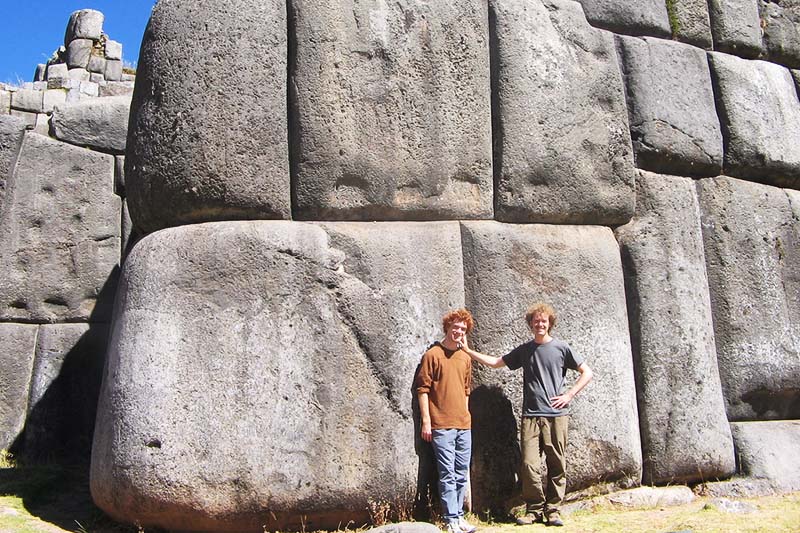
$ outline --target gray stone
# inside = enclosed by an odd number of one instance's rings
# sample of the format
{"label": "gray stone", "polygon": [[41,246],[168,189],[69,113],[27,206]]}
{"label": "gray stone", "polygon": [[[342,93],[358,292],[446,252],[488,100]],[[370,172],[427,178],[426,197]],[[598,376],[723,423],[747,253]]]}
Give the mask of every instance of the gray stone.
{"label": "gray stone", "polygon": [[67,78],[69,70],[67,63],[55,63],[48,65],[47,70],[47,77],[48,81],[52,79],[60,79]]}
{"label": "gray stone", "polygon": [[758,7],[757,0],[708,0],[711,27],[715,50],[750,58],[758,57],[762,50],[761,23]]}
{"label": "gray stone", "polygon": [[131,110],[130,144],[126,153],[129,207],[135,224],[146,232],[169,226],[222,219],[289,218],[291,214],[287,119],[287,36],[286,3],[282,0],[235,0],[224,3],[180,0],[156,4],[143,39],[136,78],[137,88]]}
{"label": "gray stone", "polygon": [[764,47],[770,60],[783,64],[791,68],[800,68],[800,1],[796,0],[759,0],[759,9],[763,31],[763,37]]}
{"label": "gray stone", "polygon": [[68,72],[68,77],[73,80],[82,81],[88,81],[90,77],[90,73],[84,68],[71,68]]}
{"label": "gray stone", "polygon": [[643,482],[649,484],[689,482],[728,477],[735,472],[733,445],[721,390],[704,257],[698,200],[692,179],[643,173],[637,178],[637,211],[632,221],[614,231],[621,248],[637,384],[639,421],[643,448]]}
{"label": "gray stone", "polygon": [[708,482],[695,486],[694,490],[696,494],[705,497],[732,498],[753,498],[765,496],[772,496],[776,494],[775,485],[770,481],[765,479],[745,478],[739,477],[724,481]]}
{"label": "gray stone", "polygon": [[628,221],[633,214],[635,193],[633,163],[623,85],[616,59],[613,38],[609,33],[590,28],[576,2],[558,1],[497,0],[490,3],[497,42],[496,146],[497,151],[496,218],[504,221],[591,224],[620,224]]}
{"label": "gray stone", "polygon": [[104,81],[105,79],[104,74],[98,73],[93,73],[90,73],[90,77],[89,81],[94,83],[98,83],[98,84]]}
{"label": "gray stone", "polygon": [[492,155],[488,17],[485,0],[434,3],[421,0],[403,0],[387,3],[382,0],[319,2],[315,0],[299,0],[290,3],[290,17],[296,29],[296,63],[290,83],[290,104],[294,117],[293,213],[296,218],[366,220],[492,218]]}
{"label": "gray stone", "polygon": [[91,39],[77,39],[72,41],[67,45],[66,56],[66,63],[70,69],[80,68],[85,69],[87,68],[92,54],[94,43]]}
{"label": "gray stone", "polygon": [[134,82],[115,82],[106,80],[106,83],[99,84],[99,97],[114,96],[132,95],[134,88]]}
{"label": "gray stone", "polygon": [[[80,93],[92,97],[97,97],[99,94],[99,86],[97,83],[90,81],[81,81],[79,87]],[[118,125],[120,120],[120,119],[117,113],[112,110],[111,115],[113,115],[113,119]],[[130,107],[130,98],[125,98],[123,106],[128,110]],[[118,133],[118,128],[114,128],[115,133]],[[127,126],[127,115],[124,120]],[[118,107],[116,104],[111,107]]]}
{"label": "gray stone", "polygon": [[39,113],[43,111],[43,92],[38,90],[28,89],[21,89],[12,93],[11,102],[11,108],[14,109],[35,113]]}
{"label": "gray stone", "polygon": [[69,77],[65,78],[57,78],[49,79],[48,82],[47,90],[60,89],[64,89],[68,90],[74,88],[80,87],[80,81]]}
{"label": "gray stone", "polygon": [[27,406],[35,351],[36,335],[39,326],[8,323],[0,323],[0,366],[3,370],[0,374],[0,450],[11,450],[16,453],[18,445],[18,437],[25,424]]}
{"label": "gray stone", "polygon": [[87,70],[91,73],[98,73],[103,74],[106,70],[106,59],[102,57],[96,55],[92,55],[89,60],[87,67]]}
{"label": "gray stone", "polygon": [[39,113],[36,117],[36,121],[34,126],[33,131],[41,135],[48,136],[50,129],[50,115],[43,113]]}
{"label": "gray stone", "polygon": [[667,37],[671,35],[670,23],[665,0],[579,0],[588,20],[592,25],[618,33],[630,35],[647,35],[659,37]]}
{"label": "gray stone", "polygon": [[800,456],[797,452],[800,447],[800,420],[783,420],[767,422],[748,422],[732,423],[731,427],[741,470],[749,476],[768,480],[781,492],[791,492],[800,490]]}
{"label": "gray stone", "polygon": [[106,39],[104,48],[105,52],[105,58],[108,60],[122,60],[122,44],[119,42],[110,39]]}
{"label": "gray stone", "polygon": [[629,110],[631,134],[638,168],[664,173],[694,176],[717,176],[722,169],[723,153],[723,139],[715,108],[711,79],[706,55],[703,51],[689,45],[651,38],[619,37]]}
{"label": "gray stone", "polygon": [[673,38],[702,48],[712,49],[712,38],[709,13],[707,0],[671,0],[665,2],[669,15]]}
{"label": "gray stone", "polygon": [[11,102],[11,98],[12,92],[0,89],[0,115],[4,115],[9,114]]}
{"label": "gray stone", "polygon": [[644,508],[665,507],[683,505],[690,503],[696,498],[690,487],[684,486],[652,487],[643,486],[632,489],[610,494],[607,498],[610,503],[628,508]]}
{"label": "gray stone", "polygon": [[416,473],[415,438],[410,406],[415,365],[430,342],[441,337],[441,316],[449,309],[463,305],[459,231],[457,223],[419,224],[319,225],[282,221],[200,223],[156,232],[139,241],[127,257],[120,283],[92,454],[91,487],[95,502],[114,518],[173,529],[256,531],[290,528],[335,528],[339,523],[366,521],[368,499],[393,502],[413,489]]}
{"label": "gray stone", "polygon": [[10,111],[10,115],[24,120],[29,128],[32,129],[35,127],[37,119],[38,114],[33,112],[23,111],[12,109]]}
{"label": "gray stone", "polygon": [[3,207],[6,190],[6,183],[14,168],[22,141],[25,129],[28,127],[27,121],[23,118],[10,115],[4,115],[0,114],[0,216],[2,216]]}
{"label": "gray stone", "polygon": [[106,80],[111,81],[120,81],[122,77],[122,67],[123,69],[122,61],[118,60],[107,60],[105,64],[104,76]]}
{"label": "gray stone", "polygon": [[104,16],[102,12],[90,9],[82,9],[72,13],[68,22],[65,34],[64,44],[68,45],[75,39],[81,39],[100,40],[102,33],[102,28],[104,20]]}
{"label": "gray stone", "polygon": [[44,461],[85,459],[90,452],[107,338],[107,326],[100,324],[57,324],[40,326],[37,338],[35,361],[32,374],[25,431],[24,456],[27,461]]}
{"label": "gray stone", "polygon": [[[589,385],[570,406],[571,414],[567,472],[568,490],[580,489],[601,482],[628,478],[637,484],[641,478],[641,450],[630,342],[624,296],[625,291],[618,247],[610,229],[589,226],[516,225],[487,222],[462,222],[462,233],[466,302],[477,321],[472,343],[479,351],[501,356],[531,337],[524,320],[525,309],[536,301],[552,302],[558,315],[554,336],[565,339],[603,381]],[[484,472],[515,472],[518,466],[517,425],[522,399],[522,374],[505,369],[495,370],[481,367],[473,369],[477,385],[472,394],[474,449],[472,475],[472,491],[478,508],[496,505],[514,493],[513,474],[506,487]],[[578,374],[569,373],[570,382]]]}
{"label": "gray stone", "polygon": [[[131,100],[129,96],[112,97],[92,99],[56,108],[52,116],[54,134],[57,139],[73,144],[120,154],[125,153],[128,125],[128,119]],[[81,83],[82,91],[85,84]],[[98,84],[92,84],[96,89]]]}
{"label": "gray stone", "polygon": [[787,69],[765,61],[750,61],[723,54],[713,52],[709,54],[723,135],[726,140],[725,175],[761,181],[772,185],[794,187],[800,186],[800,104],[791,74]]}
{"label": "gray stone", "polygon": [[800,277],[797,272],[800,261],[800,223],[785,192],[781,189],[723,177],[698,181],[698,189],[702,213],[704,245],[711,297],[719,368],[728,417],[732,421],[800,418]]}
{"label": "gray stone", "polygon": [[68,145],[27,131],[21,146],[14,173],[9,181],[0,226],[0,321],[86,321],[91,315],[96,320],[106,319],[113,292],[113,273],[119,259],[120,200],[113,192],[113,157]]}
{"label": "gray stone", "polygon": [[53,113],[55,106],[66,104],[67,91],[63,89],[49,89],[43,92],[43,98],[42,111],[46,113]]}
{"label": "gray stone", "polygon": [[746,514],[758,511],[758,507],[752,503],[741,501],[733,500],[726,498],[714,498],[704,506],[704,509],[709,508],[717,509],[729,513]]}
{"label": "gray stone", "polygon": [[134,229],[127,205],[127,202],[124,198],[122,202],[121,235],[121,263],[124,261],[130,248],[138,239],[138,235]]}
{"label": "gray stone", "polygon": [[399,523],[387,524],[387,525],[366,530],[364,533],[440,533],[441,531],[436,525],[424,522],[401,522]]}

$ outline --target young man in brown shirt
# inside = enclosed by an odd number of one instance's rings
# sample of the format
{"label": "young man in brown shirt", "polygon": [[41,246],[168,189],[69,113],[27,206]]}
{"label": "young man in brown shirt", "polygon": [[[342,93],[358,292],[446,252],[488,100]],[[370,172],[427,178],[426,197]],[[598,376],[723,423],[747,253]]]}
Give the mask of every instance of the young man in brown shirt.
{"label": "young man in brown shirt", "polygon": [[444,339],[434,344],[423,356],[416,384],[421,416],[421,435],[423,440],[432,443],[439,476],[439,488],[443,517],[446,522],[446,533],[473,533],[477,528],[466,522],[463,515],[463,506],[471,455],[471,417],[468,407],[472,376],[471,359],[461,348],[473,326],[472,316],[465,308],[450,312],[443,317]]}

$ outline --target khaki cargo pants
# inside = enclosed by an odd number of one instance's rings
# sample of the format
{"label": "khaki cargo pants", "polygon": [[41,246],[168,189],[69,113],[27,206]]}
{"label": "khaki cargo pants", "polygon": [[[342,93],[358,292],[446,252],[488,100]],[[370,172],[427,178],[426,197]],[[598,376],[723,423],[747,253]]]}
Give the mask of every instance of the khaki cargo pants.
{"label": "khaki cargo pants", "polygon": [[[557,417],[523,417],[521,431],[522,469],[521,473],[523,498],[528,513],[546,514],[557,510],[564,498],[566,486],[566,460],[565,453],[566,449],[569,415]],[[541,480],[541,455],[544,451],[547,473],[546,499]]]}

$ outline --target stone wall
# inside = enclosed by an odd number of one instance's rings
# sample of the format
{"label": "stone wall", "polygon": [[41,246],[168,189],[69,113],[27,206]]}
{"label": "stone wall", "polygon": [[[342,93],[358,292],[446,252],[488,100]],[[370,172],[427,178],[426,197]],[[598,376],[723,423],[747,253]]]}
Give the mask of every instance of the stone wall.
{"label": "stone wall", "polygon": [[[522,318],[528,303],[546,299],[560,312],[556,333],[584,355],[596,378],[572,406],[569,491],[600,485],[697,483],[738,474],[764,478],[780,491],[798,487],[798,459],[785,454],[758,455],[758,442],[773,439],[787,449],[800,445],[794,421],[800,417],[800,100],[800,7],[791,1],[469,0],[440,5],[417,1],[348,3],[173,0],[156,5],[143,41],[126,145],[98,146],[90,111],[101,107],[83,102],[55,108],[46,131],[24,116],[0,121],[0,168],[4,173],[0,256],[14,274],[0,284],[0,356],[11,363],[3,410],[13,440],[26,419],[20,397],[40,398],[47,387],[28,375],[52,375],[75,331],[45,331],[54,322],[84,322],[100,334],[110,318],[97,273],[116,279],[106,246],[131,250],[122,267],[110,331],[92,455],[92,492],[98,505],[119,520],[182,530],[242,530],[324,528],[367,521],[368,499],[400,504],[415,490],[420,448],[411,386],[419,356],[441,335],[439,319],[446,310],[466,304],[478,320],[472,344],[498,356],[530,337]],[[471,403],[474,439],[472,495],[475,510],[504,511],[518,500],[515,476],[521,375],[478,368]],[[24,98],[0,92],[0,106],[17,111]],[[70,191],[72,211],[49,199],[63,187]],[[116,196],[91,190],[92,177],[117,192]],[[48,417],[27,415],[27,424],[46,429]]]}

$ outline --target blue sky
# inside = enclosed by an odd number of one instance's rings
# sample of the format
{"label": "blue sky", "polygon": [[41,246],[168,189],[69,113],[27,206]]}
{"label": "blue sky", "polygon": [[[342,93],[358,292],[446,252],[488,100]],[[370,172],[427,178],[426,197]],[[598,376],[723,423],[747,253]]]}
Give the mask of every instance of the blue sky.
{"label": "blue sky", "polygon": [[17,0],[0,0],[2,19],[0,23],[0,82],[15,84],[19,82],[32,81],[37,63],[44,63],[63,42],[64,34],[70,14],[78,9],[93,9],[103,12],[105,16],[103,31],[112,39],[123,44],[123,59],[126,64],[136,64],[143,33],[156,0]]}

